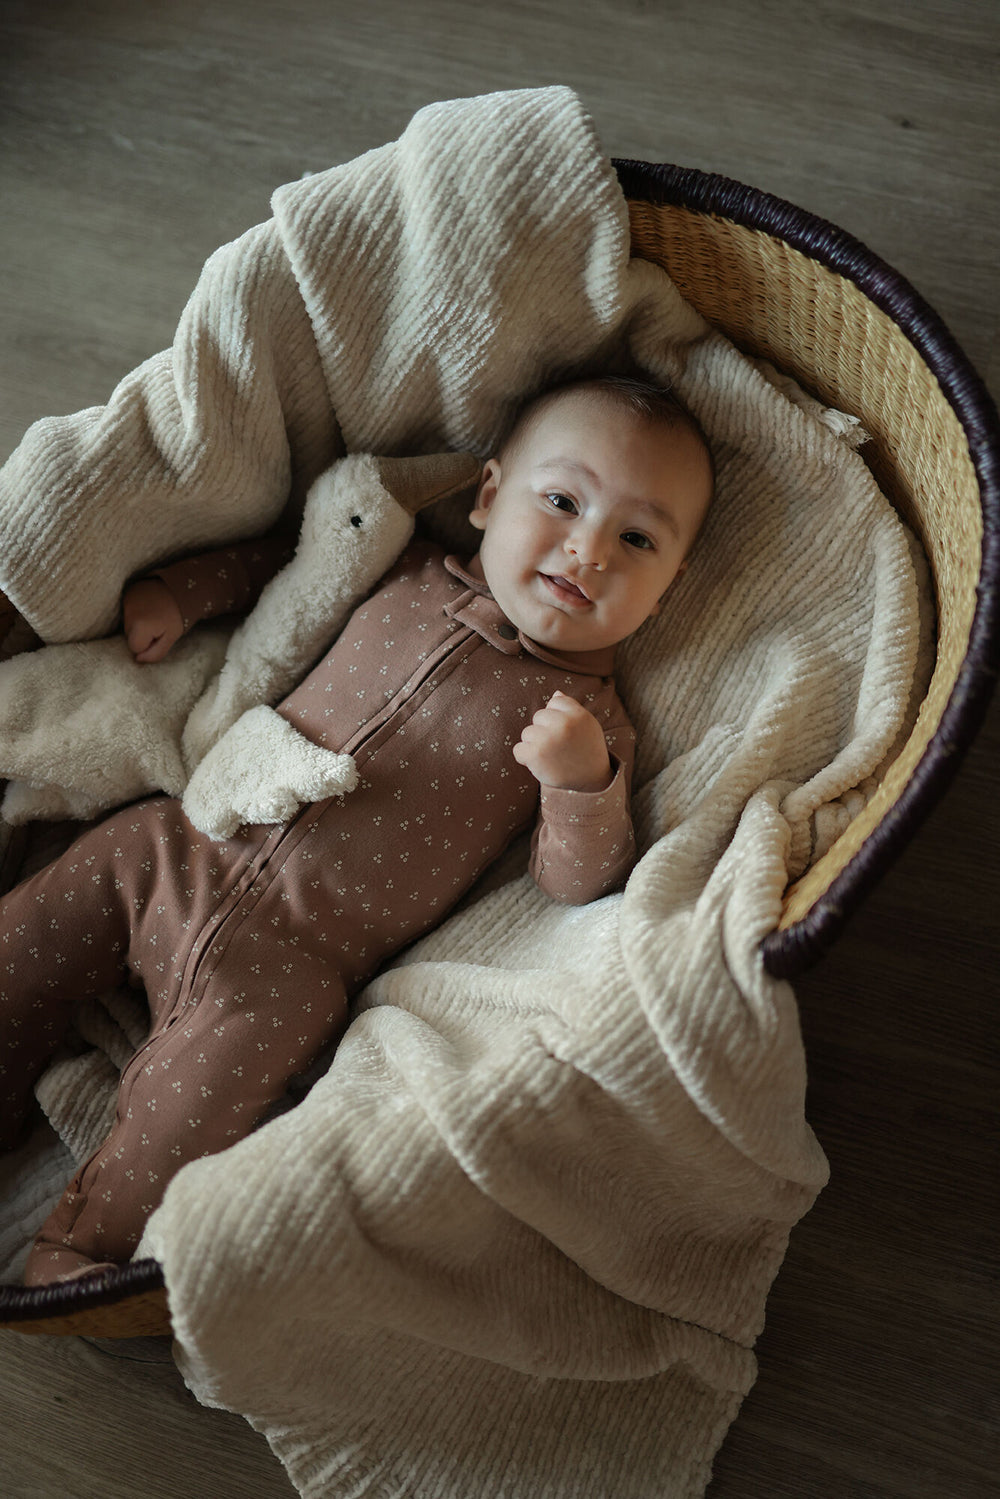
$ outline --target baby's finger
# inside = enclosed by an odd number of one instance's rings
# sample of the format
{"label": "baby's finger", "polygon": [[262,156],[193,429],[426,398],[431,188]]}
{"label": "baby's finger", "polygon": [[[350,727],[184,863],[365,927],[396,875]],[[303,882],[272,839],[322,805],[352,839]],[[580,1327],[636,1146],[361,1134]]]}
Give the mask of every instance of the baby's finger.
{"label": "baby's finger", "polygon": [[519,741],[523,744],[533,746],[545,745],[555,738],[559,738],[564,732],[565,721],[562,717],[547,713],[547,710],[540,710],[522,730]]}
{"label": "baby's finger", "polygon": [[126,639],[129,649],[135,660],[142,663],[151,662],[161,658],[165,651],[163,643],[163,632],[150,620],[141,618],[134,621],[126,630]]}
{"label": "baby's finger", "polygon": [[161,660],[166,656],[170,647],[170,641],[163,635],[158,635],[140,652],[135,653],[135,660],[142,664],[152,664]]}
{"label": "baby's finger", "polygon": [[125,631],[126,639],[130,652],[137,657],[142,652],[146,650],[155,638],[155,633],[146,621],[138,620],[128,626]]}
{"label": "baby's finger", "polygon": [[550,698],[542,711],[545,712],[550,710],[564,717],[576,717],[589,716],[589,711],[575,698],[561,691],[557,690]]}

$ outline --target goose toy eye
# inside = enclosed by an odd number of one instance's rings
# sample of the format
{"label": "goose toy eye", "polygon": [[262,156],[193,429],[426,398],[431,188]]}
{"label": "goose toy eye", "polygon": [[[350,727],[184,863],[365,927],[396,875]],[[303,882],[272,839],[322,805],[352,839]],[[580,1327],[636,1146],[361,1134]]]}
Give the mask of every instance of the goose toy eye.
{"label": "goose toy eye", "polygon": [[359,515],[354,515],[350,517],[350,522],[353,527],[361,528],[362,524],[362,517]]}

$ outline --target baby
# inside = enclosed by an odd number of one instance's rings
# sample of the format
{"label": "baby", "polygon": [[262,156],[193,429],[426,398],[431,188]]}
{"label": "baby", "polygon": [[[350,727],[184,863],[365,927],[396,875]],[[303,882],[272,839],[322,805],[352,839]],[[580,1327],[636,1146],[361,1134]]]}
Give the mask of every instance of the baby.
{"label": "baby", "polygon": [[[557,900],[583,904],[621,886],[635,857],[628,801],[634,734],[613,687],[614,648],[649,617],[681,571],[711,501],[712,461],[697,424],[669,395],[630,382],[603,378],[566,385],[531,402],[482,474],[470,520],[483,534],[479,553],[465,564],[428,541],[415,541],[350,618],[328,653],[276,709],[307,739],[353,756],[360,776],[353,794],[305,806],[285,825],[248,827],[220,843],[198,834],[173,798],[157,797],[122,809],[83,834],[65,855],[8,894],[0,908],[0,1146],[14,1144],[30,1105],[32,1086],[69,1027],[75,1001],[129,981],[145,986],[152,1030],[121,1076],[115,1124],[42,1228],[26,1264],[26,1284],[65,1280],[129,1259],[171,1178],[189,1160],[221,1150],[248,1134],[344,1027],[349,1000],[386,960],[438,922],[519,833],[535,824],[529,870],[541,889]],[[122,612],[129,645],[138,661],[159,660],[192,622],[190,598],[200,618],[223,606],[249,603],[265,577],[244,575],[238,599],[216,556],[174,565],[127,588]]]}

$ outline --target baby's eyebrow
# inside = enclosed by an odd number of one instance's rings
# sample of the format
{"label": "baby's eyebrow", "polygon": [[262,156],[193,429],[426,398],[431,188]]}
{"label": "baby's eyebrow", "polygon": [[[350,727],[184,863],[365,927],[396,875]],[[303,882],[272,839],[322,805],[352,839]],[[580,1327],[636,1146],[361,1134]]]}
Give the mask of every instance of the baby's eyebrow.
{"label": "baby's eyebrow", "polygon": [[680,528],[674,515],[660,504],[655,501],[644,499],[637,499],[630,503],[636,508],[647,512],[655,516],[666,525],[676,538],[680,540]]}
{"label": "baby's eyebrow", "polygon": [[598,477],[592,469],[581,461],[567,457],[556,456],[541,461],[535,466],[536,472],[545,472],[551,470],[569,468],[575,470],[593,481],[598,482]]}

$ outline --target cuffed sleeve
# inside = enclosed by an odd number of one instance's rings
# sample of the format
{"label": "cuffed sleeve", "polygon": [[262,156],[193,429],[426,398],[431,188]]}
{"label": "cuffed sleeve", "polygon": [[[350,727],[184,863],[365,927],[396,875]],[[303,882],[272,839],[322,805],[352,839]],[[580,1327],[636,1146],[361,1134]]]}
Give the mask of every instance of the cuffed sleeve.
{"label": "cuffed sleeve", "polygon": [[539,815],[532,842],[530,873],[541,890],[563,904],[584,904],[616,890],[623,884],[635,860],[635,842],[630,810],[631,740],[621,733],[614,736],[624,756],[611,752],[613,779],[607,788],[599,792],[581,792],[542,786]]}
{"label": "cuffed sleeve", "polygon": [[287,535],[272,535],[182,559],[146,575],[161,580],[170,591],[180,610],[185,632],[201,621],[232,613],[245,613],[254,605],[265,585],[293,555],[294,544]]}

